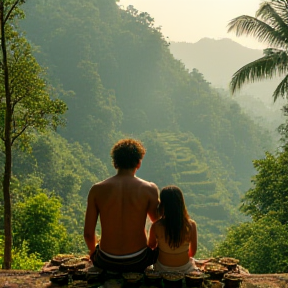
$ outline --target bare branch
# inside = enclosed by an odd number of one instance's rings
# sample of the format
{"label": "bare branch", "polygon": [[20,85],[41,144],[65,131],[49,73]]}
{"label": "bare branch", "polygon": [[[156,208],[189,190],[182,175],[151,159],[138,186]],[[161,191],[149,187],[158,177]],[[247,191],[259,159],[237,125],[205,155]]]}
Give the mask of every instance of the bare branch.
{"label": "bare branch", "polygon": [[[12,137],[11,146],[12,146],[15,140],[20,136],[22,135],[25,130],[29,127],[33,126],[34,123],[36,123],[36,121],[28,121],[26,118],[25,122],[26,122],[22,129],[17,133],[16,132],[14,137]],[[41,111],[38,112],[38,113],[42,118],[45,114],[45,112],[41,110]],[[23,117],[25,118],[23,119],[25,119],[27,115]]]}
{"label": "bare branch", "polygon": [[27,95],[23,95],[25,96],[20,97],[14,101],[12,103],[12,112],[14,112],[14,109],[17,104],[23,99],[27,97]]}
{"label": "bare branch", "polygon": [[25,130],[30,126],[27,122],[26,125],[19,131],[21,132],[18,132],[13,138],[12,136],[11,145],[12,146],[14,142],[18,137],[22,135]]}
{"label": "bare branch", "polygon": [[20,0],[16,0],[15,2],[10,9],[7,14],[4,20],[4,23],[3,24],[5,25],[11,14],[17,5],[19,4]]}

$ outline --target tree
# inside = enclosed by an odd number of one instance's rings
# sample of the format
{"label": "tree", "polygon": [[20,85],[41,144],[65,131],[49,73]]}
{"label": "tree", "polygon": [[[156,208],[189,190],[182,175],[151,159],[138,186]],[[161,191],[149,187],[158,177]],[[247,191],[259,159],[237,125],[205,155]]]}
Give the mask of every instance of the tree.
{"label": "tree", "polygon": [[67,245],[67,235],[66,230],[60,222],[61,214],[60,207],[61,209],[61,204],[59,198],[52,196],[48,197],[45,193],[41,192],[33,196],[26,197],[24,201],[16,203],[15,208],[15,220],[13,220],[13,234],[15,234],[14,241],[14,246],[19,249],[25,242],[27,246],[29,254],[37,253],[43,261],[47,261],[57,254],[67,252],[64,245]]}
{"label": "tree", "polygon": [[[26,242],[24,241],[21,246],[20,249],[16,249],[18,248],[12,250],[13,259],[12,264],[12,269],[29,270],[39,270],[42,266],[43,268],[43,261],[38,257],[40,256],[36,253],[32,253],[32,254],[28,252],[28,247]],[[3,257],[2,257],[4,250],[4,243],[2,235],[0,235],[0,264],[2,267],[3,261]]]}
{"label": "tree", "polygon": [[255,17],[244,15],[232,19],[228,25],[228,32],[235,31],[237,36],[246,35],[251,35],[261,42],[265,42],[272,46],[270,48],[264,49],[264,56],[252,62],[247,64],[238,70],[233,76],[230,85],[232,93],[241,88],[244,83],[265,79],[269,79],[278,74],[279,76],[286,75],[277,87],[273,94],[274,101],[276,101],[279,96],[287,96],[288,80],[288,29],[288,0],[270,0],[262,3],[256,13]]}
{"label": "tree", "polygon": [[288,188],[288,147],[284,145],[283,150],[275,155],[267,152],[265,158],[253,161],[254,166],[258,173],[252,178],[253,187],[247,191],[242,201],[241,211],[252,217],[252,222],[248,223],[243,223],[237,226],[234,226],[229,229],[226,239],[214,250],[215,255],[234,257],[240,259],[242,265],[247,268],[253,273],[282,273],[287,270],[288,264],[287,258],[288,254],[288,225]]}
{"label": "tree", "polygon": [[50,127],[54,128],[62,123],[60,115],[64,113],[66,109],[66,105],[61,101],[57,99],[51,99],[49,93],[53,92],[49,88],[44,79],[44,71],[38,64],[32,54],[32,50],[22,33],[17,31],[17,20],[23,18],[24,14],[19,8],[26,0],[0,0],[0,36],[1,40],[0,71],[1,82],[0,83],[0,105],[1,110],[0,115],[4,115],[4,125],[0,126],[0,137],[4,144],[4,149],[5,163],[3,181],[4,211],[4,224],[5,238],[4,259],[3,268],[7,269],[11,269],[11,252],[12,240],[11,217],[10,187],[12,160],[12,147],[16,142],[20,146],[27,147],[33,131],[44,131]]}
{"label": "tree", "polygon": [[243,203],[241,209],[244,213],[251,216],[254,221],[256,221],[273,212],[274,218],[283,224],[288,224],[288,156],[288,151],[287,147],[283,152],[280,152],[275,156],[267,152],[265,159],[256,160],[253,162],[254,166],[258,173],[252,180],[254,186],[248,190],[243,199]]}
{"label": "tree", "polygon": [[226,239],[220,243],[213,253],[216,257],[218,255],[230,257],[234,257],[240,260],[240,264],[249,270],[250,273],[257,273],[261,274],[268,273],[286,273],[288,266],[287,258],[288,254],[288,243],[287,239],[288,235],[287,225],[283,225],[275,219],[273,213],[262,218],[258,221],[247,223],[242,223],[237,226],[232,226],[229,230]]}

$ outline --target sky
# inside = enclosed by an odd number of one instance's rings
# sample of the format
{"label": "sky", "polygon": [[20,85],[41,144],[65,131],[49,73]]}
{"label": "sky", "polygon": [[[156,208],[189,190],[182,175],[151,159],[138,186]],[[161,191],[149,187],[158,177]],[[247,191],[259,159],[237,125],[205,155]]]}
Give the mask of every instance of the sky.
{"label": "sky", "polygon": [[232,32],[227,34],[227,25],[231,19],[241,15],[247,15],[254,16],[262,0],[121,0],[117,3],[126,9],[127,5],[132,5],[138,10],[142,12],[147,12],[154,18],[156,26],[161,26],[163,35],[169,38],[169,41],[195,43],[201,39],[206,37],[215,39],[230,38],[234,41],[239,43],[244,46],[255,49],[262,49],[266,47],[251,37],[242,36],[238,37]]}

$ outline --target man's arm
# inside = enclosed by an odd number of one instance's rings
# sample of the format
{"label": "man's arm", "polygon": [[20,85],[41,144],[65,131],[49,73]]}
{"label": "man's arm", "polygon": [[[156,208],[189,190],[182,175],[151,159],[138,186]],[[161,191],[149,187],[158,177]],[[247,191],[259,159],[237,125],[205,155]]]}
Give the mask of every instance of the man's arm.
{"label": "man's arm", "polygon": [[157,244],[156,235],[155,227],[155,223],[153,224],[152,225],[149,232],[148,244],[147,245],[151,248],[153,249],[156,248]]}
{"label": "man's arm", "polygon": [[90,255],[94,252],[97,241],[95,233],[95,230],[97,222],[98,216],[98,212],[95,201],[94,197],[95,193],[95,186],[93,186],[90,190],[88,196],[86,212],[85,220],[84,233],[84,238],[87,246],[89,250],[89,255]]}
{"label": "man's arm", "polygon": [[150,199],[147,213],[151,221],[154,222],[159,219],[158,211],[158,207],[160,202],[159,197],[159,191],[157,186],[153,183],[151,183],[151,188]]}

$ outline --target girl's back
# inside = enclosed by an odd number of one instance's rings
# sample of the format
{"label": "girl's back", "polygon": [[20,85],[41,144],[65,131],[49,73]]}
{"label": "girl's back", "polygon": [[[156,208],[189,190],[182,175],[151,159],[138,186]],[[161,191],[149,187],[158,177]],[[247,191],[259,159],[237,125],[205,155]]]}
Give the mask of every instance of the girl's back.
{"label": "girl's back", "polygon": [[193,242],[193,235],[192,219],[190,223],[189,221],[190,226],[187,230],[187,234],[183,243],[179,247],[171,248],[168,243],[165,239],[165,228],[163,224],[163,220],[161,219],[155,223],[155,232],[158,244],[159,254],[158,258],[161,263],[168,266],[174,267],[181,266],[185,264],[189,261],[189,249],[190,245],[193,245],[192,240]]}
{"label": "girl's back", "polygon": [[191,220],[186,208],[183,194],[179,187],[171,185],[173,186],[167,186],[162,189],[160,193],[160,200],[159,211],[161,218],[151,226],[148,245],[152,248],[159,247],[159,254],[158,259],[155,265],[156,268],[161,271],[167,271],[176,270],[185,272],[189,272],[193,267],[193,258],[197,250],[197,227],[195,221]]}

